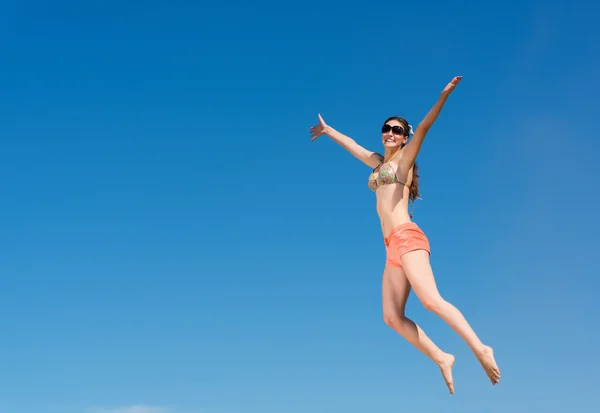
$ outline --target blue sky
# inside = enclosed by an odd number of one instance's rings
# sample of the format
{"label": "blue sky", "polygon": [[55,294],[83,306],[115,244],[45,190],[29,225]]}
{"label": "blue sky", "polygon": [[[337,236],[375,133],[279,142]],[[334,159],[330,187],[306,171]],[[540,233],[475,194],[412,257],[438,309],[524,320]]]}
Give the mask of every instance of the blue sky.
{"label": "blue sky", "polygon": [[[599,29],[595,20],[600,8],[569,2],[376,2],[353,6],[346,2],[225,2],[208,4],[189,2],[40,2],[0,2],[0,177],[2,228],[0,232],[0,413],[216,413],[447,412],[451,413],[588,412],[597,410],[598,288],[598,185]],[[465,76],[428,136],[420,156],[422,201],[417,203],[414,218],[432,242],[432,263],[442,294],[461,309],[484,341],[495,348],[503,379],[493,388],[467,347],[441,320],[424,310],[413,295],[407,311],[444,350],[456,354],[456,395],[449,396],[436,366],[382,323],[380,290],[384,251],[372,193],[367,188],[368,169],[324,137],[311,144],[308,129],[321,113],[326,121],[372,150],[380,149],[380,124],[389,115],[403,115],[416,125],[454,75]]]}

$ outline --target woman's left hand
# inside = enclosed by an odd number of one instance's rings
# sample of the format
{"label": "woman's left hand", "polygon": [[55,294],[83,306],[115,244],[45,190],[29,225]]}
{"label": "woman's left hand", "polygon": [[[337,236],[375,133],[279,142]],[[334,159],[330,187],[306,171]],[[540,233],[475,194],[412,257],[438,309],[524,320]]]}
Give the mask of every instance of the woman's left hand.
{"label": "woman's left hand", "polygon": [[443,89],[442,94],[444,94],[449,95],[455,88],[458,85],[462,78],[462,76],[457,76],[452,79],[452,81]]}

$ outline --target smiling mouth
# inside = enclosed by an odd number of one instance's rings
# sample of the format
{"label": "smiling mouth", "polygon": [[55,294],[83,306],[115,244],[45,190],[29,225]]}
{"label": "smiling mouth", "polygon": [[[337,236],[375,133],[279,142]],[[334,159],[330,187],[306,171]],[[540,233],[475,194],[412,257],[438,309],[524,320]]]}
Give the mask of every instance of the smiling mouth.
{"label": "smiling mouth", "polygon": [[391,138],[387,138],[386,140],[385,138],[385,142],[393,142],[391,143],[395,142],[395,139]]}

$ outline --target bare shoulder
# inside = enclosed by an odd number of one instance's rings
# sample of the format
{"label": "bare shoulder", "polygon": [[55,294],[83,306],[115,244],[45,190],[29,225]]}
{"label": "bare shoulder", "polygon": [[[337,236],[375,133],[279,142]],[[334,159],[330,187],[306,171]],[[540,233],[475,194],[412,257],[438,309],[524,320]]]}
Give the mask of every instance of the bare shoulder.
{"label": "bare shoulder", "polygon": [[383,161],[384,160],[384,156],[378,153],[374,152],[368,157],[368,158],[366,162],[365,163],[370,167],[374,169],[378,167]]}
{"label": "bare shoulder", "polygon": [[414,163],[409,156],[405,156],[404,147],[397,155],[395,161],[397,168],[397,174],[405,177],[409,176],[412,170]]}

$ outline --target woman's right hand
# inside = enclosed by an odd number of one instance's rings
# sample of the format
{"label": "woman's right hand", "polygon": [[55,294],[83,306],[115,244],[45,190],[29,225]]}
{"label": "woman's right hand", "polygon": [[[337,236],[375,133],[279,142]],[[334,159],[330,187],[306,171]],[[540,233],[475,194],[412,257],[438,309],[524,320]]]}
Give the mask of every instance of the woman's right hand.
{"label": "woman's right hand", "polygon": [[328,129],[327,125],[323,119],[319,113],[318,115],[320,123],[310,128],[311,140],[312,141],[314,141],[319,137],[325,134],[327,134]]}

